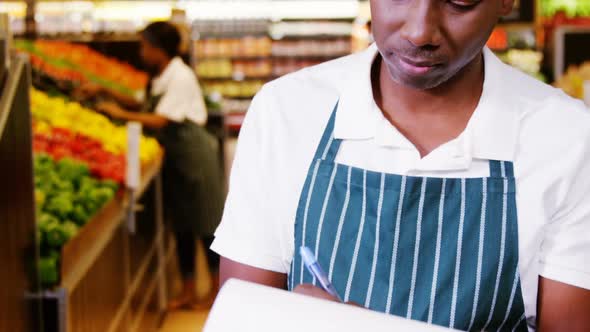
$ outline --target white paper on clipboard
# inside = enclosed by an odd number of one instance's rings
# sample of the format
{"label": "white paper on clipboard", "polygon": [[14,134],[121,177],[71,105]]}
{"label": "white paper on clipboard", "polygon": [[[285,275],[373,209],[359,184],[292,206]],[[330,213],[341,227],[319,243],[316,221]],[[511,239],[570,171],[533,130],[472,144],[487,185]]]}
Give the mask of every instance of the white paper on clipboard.
{"label": "white paper on clipboard", "polygon": [[228,331],[253,332],[272,332],[333,331],[356,332],[360,331],[383,332],[400,331],[433,332],[443,332],[452,330],[441,327],[379,313],[348,305],[326,301],[304,296],[285,291],[236,280],[230,280],[222,288],[211,311],[203,331],[208,332],[224,332]]}

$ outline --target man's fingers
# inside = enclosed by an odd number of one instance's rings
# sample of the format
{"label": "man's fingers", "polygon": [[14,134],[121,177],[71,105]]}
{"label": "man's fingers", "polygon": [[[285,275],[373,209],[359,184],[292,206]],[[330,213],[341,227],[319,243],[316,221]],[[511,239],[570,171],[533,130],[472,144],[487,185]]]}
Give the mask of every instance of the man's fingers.
{"label": "man's fingers", "polygon": [[294,290],[295,293],[322,299],[338,302],[338,300],[322,289],[313,285],[307,284],[301,284],[303,285],[298,285]]}

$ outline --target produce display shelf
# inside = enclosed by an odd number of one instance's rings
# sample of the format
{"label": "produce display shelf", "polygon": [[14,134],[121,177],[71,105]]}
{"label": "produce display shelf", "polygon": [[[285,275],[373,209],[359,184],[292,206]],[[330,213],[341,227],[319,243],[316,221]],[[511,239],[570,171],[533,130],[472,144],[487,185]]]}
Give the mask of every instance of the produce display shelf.
{"label": "produce display shelf", "polygon": [[[126,194],[120,193],[117,197],[105,205],[80,231],[77,235],[73,238],[62,248],[61,261],[61,280],[60,287],[71,291],[76,287],[96,260],[113,235],[116,230],[122,223],[127,212],[127,205],[128,198]],[[154,161],[149,164],[142,167],[142,180],[136,197],[140,197],[145,191],[148,186],[155,178],[161,169],[163,161],[163,151]]]}
{"label": "produce display shelf", "polygon": [[296,55],[298,54],[290,55],[273,55],[272,57],[276,59],[297,59],[318,60],[324,60],[333,59],[349,55],[352,53],[348,52],[347,53],[329,54],[313,54],[305,55],[307,54]]}
{"label": "produce display shelf", "polygon": [[216,55],[208,56],[196,55],[195,58],[201,60],[201,61],[206,60],[232,60],[241,61],[239,60],[248,61],[252,61],[267,60],[271,55],[272,54],[268,54],[266,55],[257,55],[253,56],[239,55]]}

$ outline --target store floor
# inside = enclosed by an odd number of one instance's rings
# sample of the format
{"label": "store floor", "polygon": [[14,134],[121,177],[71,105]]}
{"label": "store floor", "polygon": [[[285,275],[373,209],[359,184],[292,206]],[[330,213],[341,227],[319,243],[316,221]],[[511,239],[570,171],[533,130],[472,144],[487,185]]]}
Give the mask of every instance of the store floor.
{"label": "store floor", "polygon": [[[168,313],[160,330],[160,332],[201,332],[210,309],[204,309],[202,310],[181,310]],[[211,286],[211,276],[208,270],[205,253],[203,246],[199,243],[197,246],[197,260],[196,264],[197,284],[197,296],[201,298],[207,294]],[[175,286],[176,290],[179,290],[180,286],[180,281],[177,275],[175,277],[177,286]]]}
{"label": "store floor", "polygon": [[[201,310],[197,311],[179,311],[168,313],[162,326],[159,332],[199,332],[203,329],[209,310]],[[197,295],[201,296],[207,293],[211,284],[211,278],[206,265],[205,251],[200,243],[197,248]],[[233,139],[226,140],[225,153],[225,168],[229,174],[235,152],[237,140]]]}

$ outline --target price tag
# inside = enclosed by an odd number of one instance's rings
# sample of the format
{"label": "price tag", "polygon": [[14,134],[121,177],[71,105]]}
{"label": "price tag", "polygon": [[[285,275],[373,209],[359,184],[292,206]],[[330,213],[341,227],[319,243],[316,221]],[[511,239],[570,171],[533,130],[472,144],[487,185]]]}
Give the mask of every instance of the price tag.
{"label": "price tag", "polygon": [[127,159],[126,180],[126,184],[129,189],[138,189],[140,184],[141,178],[140,148],[140,140],[142,132],[141,124],[136,122],[129,122],[127,125]]}
{"label": "price tag", "polygon": [[590,80],[586,80],[583,85],[584,95],[584,100],[586,104],[586,105],[590,107]]}

